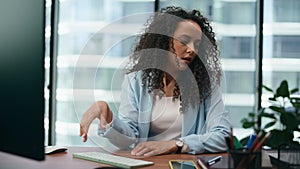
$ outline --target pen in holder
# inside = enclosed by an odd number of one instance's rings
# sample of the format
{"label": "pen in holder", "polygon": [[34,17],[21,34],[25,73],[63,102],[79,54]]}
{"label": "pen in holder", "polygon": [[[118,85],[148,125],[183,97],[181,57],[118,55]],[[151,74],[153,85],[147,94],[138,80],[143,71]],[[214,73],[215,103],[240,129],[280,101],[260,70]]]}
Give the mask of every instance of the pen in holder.
{"label": "pen in holder", "polygon": [[249,141],[249,145],[247,145],[247,148],[238,148],[233,144],[234,142],[234,137],[231,130],[230,138],[225,138],[227,144],[229,149],[228,150],[229,157],[228,160],[228,167],[231,169],[231,168],[238,169],[261,169],[261,148],[270,136],[270,132],[265,133],[261,132],[257,133],[259,134],[253,138]]}
{"label": "pen in holder", "polygon": [[237,149],[233,150],[229,149],[228,151],[229,155],[228,162],[229,169],[261,169],[261,151],[250,152],[245,149]]}

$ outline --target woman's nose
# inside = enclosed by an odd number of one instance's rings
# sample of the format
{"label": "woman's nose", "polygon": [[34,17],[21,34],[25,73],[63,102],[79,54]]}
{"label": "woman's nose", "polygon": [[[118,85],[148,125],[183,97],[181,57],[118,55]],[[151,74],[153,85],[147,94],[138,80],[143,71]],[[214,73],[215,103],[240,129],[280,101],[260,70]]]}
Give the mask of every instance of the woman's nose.
{"label": "woman's nose", "polygon": [[187,53],[192,54],[196,52],[195,49],[195,45],[192,43],[191,43],[187,45]]}

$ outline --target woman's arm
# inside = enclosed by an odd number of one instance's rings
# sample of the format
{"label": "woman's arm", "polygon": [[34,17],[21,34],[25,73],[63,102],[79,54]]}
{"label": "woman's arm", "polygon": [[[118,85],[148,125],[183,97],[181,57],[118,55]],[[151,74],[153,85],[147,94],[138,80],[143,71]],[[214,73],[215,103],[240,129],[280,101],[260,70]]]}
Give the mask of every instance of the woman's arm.
{"label": "woman's arm", "polygon": [[127,148],[131,145],[137,142],[137,139],[139,135],[138,124],[138,116],[139,112],[138,107],[138,98],[137,91],[134,87],[133,89],[132,83],[137,83],[137,82],[134,78],[134,74],[128,74],[130,75],[125,75],[124,82],[123,80],[122,86],[121,97],[121,101],[118,114],[114,113],[113,120],[111,125],[108,129],[104,130],[100,129],[99,133],[103,133],[103,136],[109,139],[109,141],[115,145],[120,148]]}
{"label": "woman's arm", "polygon": [[100,126],[104,131],[105,129],[107,124],[111,122],[112,120],[112,113],[107,103],[103,101],[97,101],[84,113],[80,123],[80,136],[83,137],[83,142],[86,142],[88,137],[88,132],[90,125],[94,119],[98,118],[100,121]]}

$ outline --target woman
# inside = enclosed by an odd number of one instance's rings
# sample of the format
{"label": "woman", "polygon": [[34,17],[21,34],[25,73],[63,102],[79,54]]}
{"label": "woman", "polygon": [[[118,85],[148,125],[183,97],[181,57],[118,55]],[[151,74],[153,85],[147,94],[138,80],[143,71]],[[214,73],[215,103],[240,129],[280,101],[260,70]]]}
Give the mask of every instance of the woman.
{"label": "woman", "polygon": [[121,100],[118,115],[112,113],[106,101],[98,101],[85,112],[80,123],[80,135],[85,143],[90,123],[98,117],[100,121],[100,132],[114,144],[121,148],[134,147],[130,154],[138,156],[150,156],[171,153],[189,153],[196,154],[207,152],[218,152],[227,150],[225,137],[229,136],[230,126],[228,114],[225,110],[220,91],[221,67],[215,36],[209,22],[199,11],[195,10],[188,12],[178,7],[168,7],[163,9],[151,19],[147,28],[140,38],[130,58],[122,88]]}

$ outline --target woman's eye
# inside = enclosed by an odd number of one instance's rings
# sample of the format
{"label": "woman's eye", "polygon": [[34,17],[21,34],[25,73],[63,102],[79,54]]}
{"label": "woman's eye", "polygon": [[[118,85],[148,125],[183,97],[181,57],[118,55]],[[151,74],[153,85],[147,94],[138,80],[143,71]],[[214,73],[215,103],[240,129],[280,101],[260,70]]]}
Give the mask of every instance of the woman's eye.
{"label": "woman's eye", "polygon": [[199,48],[200,46],[200,42],[196,42],[195,45],[196,48]]}
{"label": "woman's eye", "polygon": [[188,40],[180,40],[181,43],[185,45],[187,45],[189,43]]}

